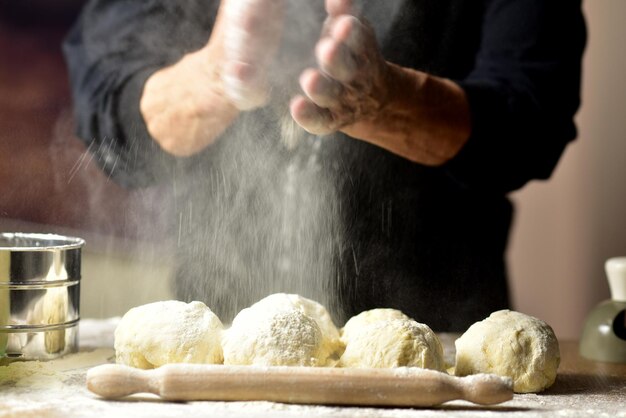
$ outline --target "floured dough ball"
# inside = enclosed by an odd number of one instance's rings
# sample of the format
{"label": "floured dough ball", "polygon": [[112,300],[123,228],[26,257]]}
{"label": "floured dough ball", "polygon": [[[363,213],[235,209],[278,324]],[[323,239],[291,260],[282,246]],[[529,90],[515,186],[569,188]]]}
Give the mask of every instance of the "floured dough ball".
{"label": "floured dough ball", "polygon": [[515,311],[502,310],[493,313],[485,320],[475,323],[455,342],[456,350],[456,376],[463,376],[480,373],[491,373],[512,378],[514,383],[514,391],[520,393],[539,392],[549,387],[554,383],[560,361],[559,345],[551,327],[541,320]]}
{"label": "floured dough ball", "polygon": [[411,319],[399,310],[387,308],[378,308],[362,312],[359,314],[354,316],[347,321],[341,331],[341,337],[344,343],[351,338],[352,334],[359,333],[362,328],[376,322],[397,319]]}
{"label": "floured dough ball", "polygon": [[300,311],[309,317],[315,320],[322,333],[322,347],[323,354],[327,359],[324,365],[329,366],[334,365],[345,348],[340,338],[340,334],[338,330],[325,307],[320,303],[296,294],[275,293],[262,299],[249,308],[258,311],[273,311],[295,309]]}
{"label": "floured dough ball", "polygon": [[234,318],[231,328],[225,333],[223,341],[224,364],[229,365],[288,366],[321,366],[325,364],[328,354],[324,351],[322,331],[314,319],[297,309],[265,309],[254,304],[252,307],[244,309]]}
{"label": "floured dough ball", "polygon": [[222,363],[221,335],[224,327],[218,317],[202,302],[192,302],[188,304],[180,301],[161,301],[133,308],[124,315],[115,331],[115,345],[117,363],[123,364],[144,369],[148,369],[171,363],[198,363],[217,364]]}
{"label": "floured dough ball", "polygon": [[418,367],[445,371],[442,346],[438,338],[428,326],[406,318],[385,319],[363,324],[357,328],[350,325],[348,334],[344,331],[343,337],[347,347],[340,359],[339,365],[343,367],[366,368]]}

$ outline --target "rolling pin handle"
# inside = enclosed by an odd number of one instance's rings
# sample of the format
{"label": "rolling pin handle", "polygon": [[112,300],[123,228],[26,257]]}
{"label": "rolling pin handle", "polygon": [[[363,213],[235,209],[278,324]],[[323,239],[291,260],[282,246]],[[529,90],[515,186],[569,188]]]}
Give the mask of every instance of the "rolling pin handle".
{"label": "rolling pin handle", "polygon": [[492,374],[479,374],[461,378],[463,391],[463,396],[465,400],[478,404],[485,405],[491,405],[505,402],[513,398],[513,380],[508,377],[497,376]]}
{"label": "rolling pin handle", "polygon": [[159,394],[159,388],[154,380],[150,378],[150,372],[137,369],[131,367],[114,364],[108,364],[95,367],[91,369],[87,372],[87,386],[89,390],[106,399],[118,399],[138,393],[150,393]]}

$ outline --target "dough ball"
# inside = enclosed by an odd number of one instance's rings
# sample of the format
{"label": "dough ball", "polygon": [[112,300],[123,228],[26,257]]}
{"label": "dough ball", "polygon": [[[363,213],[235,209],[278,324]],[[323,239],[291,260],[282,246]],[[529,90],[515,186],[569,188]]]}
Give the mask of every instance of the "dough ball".
{"label": "dough ball", "polygon": [[118,363],[145,369],[155,368],[168,363],[202,363],[215,364],[222,363],[221,335],[224,327],[218,317],[202,302],[192,302],[188,304],[180,301],[161,301],[133,308],[124,315],[115,331],[115,342],[116,358]]}
{"label": "dough ball", "polygon": [[520,393],[539,392],[549,387],[554,383],[560,361],[560,355],[557,339],[551,327],[541,320],[515,311],[503,310],[492,313],[486,320],[475,323],[455,342],[456,350],[456,362],[455,375],[462,376],[480,373],[492,373],[513,378],[514,391]]}
{"label": "dough ball", "polygon": [[341,333],[344,343],[351,338],[352,334],[359,333],[362,328],[368,325],[376,322],[397,319],[411,319],[399,310],[387,308],[379,308],[362,312],[359,314],[354,316],[347,321],[343,328]]}
{"label": "dough ball", "polygon": [[427,325],[419,323],[411,319],[402,318],[375,321],[357,328],[350,325],[349,332],[343,334],[346,349],[339,361],[340,367],[369,368],[416,367],[445,371],[442,346],[437,336]]}
{"label": "dough ball", "polygon": [[249,308],[259,311],[274,311],[295,309],[300,311],[309,317],[315,320],[322,333],[323,356],[327,357],[326,366],[330,366],[337,361],[344,349],[344,345],[341,340],[339,331],[332,320],[329,313],[323,305],[317,302],[295,294],[276,293],[268,296],[262,299]]}
{"label": "dough ball", "polygon": [[297,309],[263,309],[256,304],[251,307],[244,309],[234,318],[231,328],[226,332],[223,341],[224,364],[229,365],[288,366],[317,366],[324,365],[326,361],[321,330],[315,320]]}

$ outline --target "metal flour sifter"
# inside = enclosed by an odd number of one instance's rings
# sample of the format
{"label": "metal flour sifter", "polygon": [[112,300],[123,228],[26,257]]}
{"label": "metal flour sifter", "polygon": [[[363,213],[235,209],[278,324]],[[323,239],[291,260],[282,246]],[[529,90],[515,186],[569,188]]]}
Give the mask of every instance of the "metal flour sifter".
{"label": "metal flour sifter", "polygon": [[84,244],[84,239],[47,234],[0,233],[0,358],[11,358],[27,360],[49,360],[77,350],[81,269],[81,250]]}

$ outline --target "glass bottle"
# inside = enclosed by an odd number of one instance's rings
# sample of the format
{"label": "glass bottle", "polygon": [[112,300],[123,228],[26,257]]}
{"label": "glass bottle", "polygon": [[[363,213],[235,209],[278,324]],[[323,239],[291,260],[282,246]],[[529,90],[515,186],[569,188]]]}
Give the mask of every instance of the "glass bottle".
{"label": "glass bottle", "polygon": [[581,356],[592,360],[610,362],[626,363],[626,257],[610,258],[605,262],[605,268],[609,283],[611,299],[602,302],[589,313],[582,334],[579,348]]}

